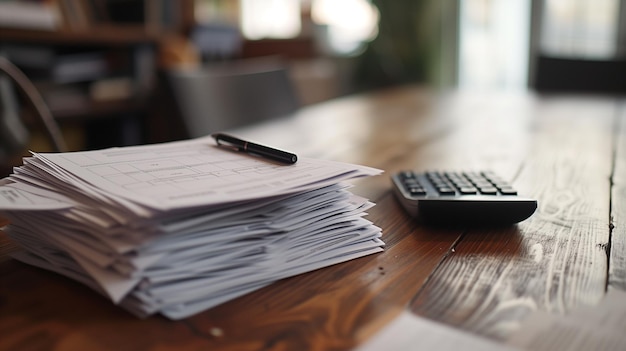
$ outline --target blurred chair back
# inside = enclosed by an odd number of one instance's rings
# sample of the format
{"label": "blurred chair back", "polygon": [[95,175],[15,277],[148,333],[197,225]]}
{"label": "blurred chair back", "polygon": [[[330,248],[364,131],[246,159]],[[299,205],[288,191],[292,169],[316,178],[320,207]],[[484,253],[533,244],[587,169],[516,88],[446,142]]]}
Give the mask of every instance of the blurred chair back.
{"label": "blurred chair back", "polygon": [[251,59],[208,65],[200,68],[171,70],[165,73],[165,79],[184,126],[186,137],[199,137],[215,132],[249,125],[294,113],[301,105],[290,80],[286,66],[277,60],[266,58],[261,59]]}
{"label": "blurred chair back", "polygon": [[[59,152],[66,151],[66,145],[59,128],[43,99],[33,84],[21,70],[4,57],[0,56],[0,176],[8,175],[12,166],[18,165],[20,159],[24,155],[30,139],[31,129],[41,130],[47,138],[53,150]],[[26,124],[22,118],[21,106],[17,98],[16,87],[23,95],[27,103],[33,108],[36,120]]]}

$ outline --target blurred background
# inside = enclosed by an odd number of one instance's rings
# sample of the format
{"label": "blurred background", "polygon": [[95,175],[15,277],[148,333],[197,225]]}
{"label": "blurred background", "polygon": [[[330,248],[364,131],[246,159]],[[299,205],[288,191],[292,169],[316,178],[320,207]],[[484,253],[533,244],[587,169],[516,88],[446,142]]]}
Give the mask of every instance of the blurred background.
{"label": "blurred background", "polygon": [[[406,84],[423,84],[439,89],[484,90],[622,94],[626,91],[625,0],[171,0],[0,0],[0,56],[24,74],[59,128],[67,150],[81,150],[167,141],[203,135],[289,114],[305,106],[348,95]],[[41,125],[38,107],[11,74],[0,74],[0,163],[10,166],[12,153],[30,148],[43,151],[52,147],[34,126]]]}

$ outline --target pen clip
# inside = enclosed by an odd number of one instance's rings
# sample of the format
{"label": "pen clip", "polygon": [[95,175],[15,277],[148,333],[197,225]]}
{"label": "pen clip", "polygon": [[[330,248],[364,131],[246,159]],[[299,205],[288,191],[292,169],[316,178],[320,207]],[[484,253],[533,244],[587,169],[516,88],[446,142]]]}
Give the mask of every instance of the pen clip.
{"label": "pen clip", "polygon": [[218,137],[215,137],[216,144],[221,147],[225,147],[226,148],[231,149],[234,151],[242,151],[245,149],[244,148],[240,146],[230,142],[222,139]]}
{"label": "pen clip", "polygon": [[216,133],[211,135],[215,140],[218,146],[221,146],[232,150],[241,152],[246,151],[246,147],[248,142],[226,134],[220,133]]}

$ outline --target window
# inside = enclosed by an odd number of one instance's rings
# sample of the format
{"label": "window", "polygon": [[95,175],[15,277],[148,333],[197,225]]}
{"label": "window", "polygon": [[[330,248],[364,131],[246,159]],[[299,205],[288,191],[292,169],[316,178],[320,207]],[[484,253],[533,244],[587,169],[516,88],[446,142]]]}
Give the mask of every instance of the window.
{"label": "window", "polygon": [[244,36],[249,39],[256,39],[271,38],[284,39],[297,37],[300,33],[301,29],[301,4],[300,0],[241,0],[241,29]]}
{"label": "window", "polygon": [[459,87],[473,89],[525,89],[527,85],[529,40],[530,32],[530,0],[460,0],[459,51],[458,61],[459,79]]}
{"label": "window", "polygon": [[542,52],[555,57],[572,58],[612,59],[616,55],[618,38],[619,0],[544,0],[540,48]]}

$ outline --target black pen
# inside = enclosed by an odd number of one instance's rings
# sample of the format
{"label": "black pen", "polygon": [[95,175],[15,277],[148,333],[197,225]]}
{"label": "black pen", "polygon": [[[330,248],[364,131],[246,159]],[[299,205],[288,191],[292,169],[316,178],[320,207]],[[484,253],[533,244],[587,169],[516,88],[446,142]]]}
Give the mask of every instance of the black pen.
{"label": "black pen", "polygon": [[269,159],[283,163],[290,164],[295,164],[297,161],[297,155],[284,151],[265,146],[242,140],[226,134],[220,133],[216,133],[211,135],[215,140],[218,146],[225,146],[238,151],[260,156]]}

